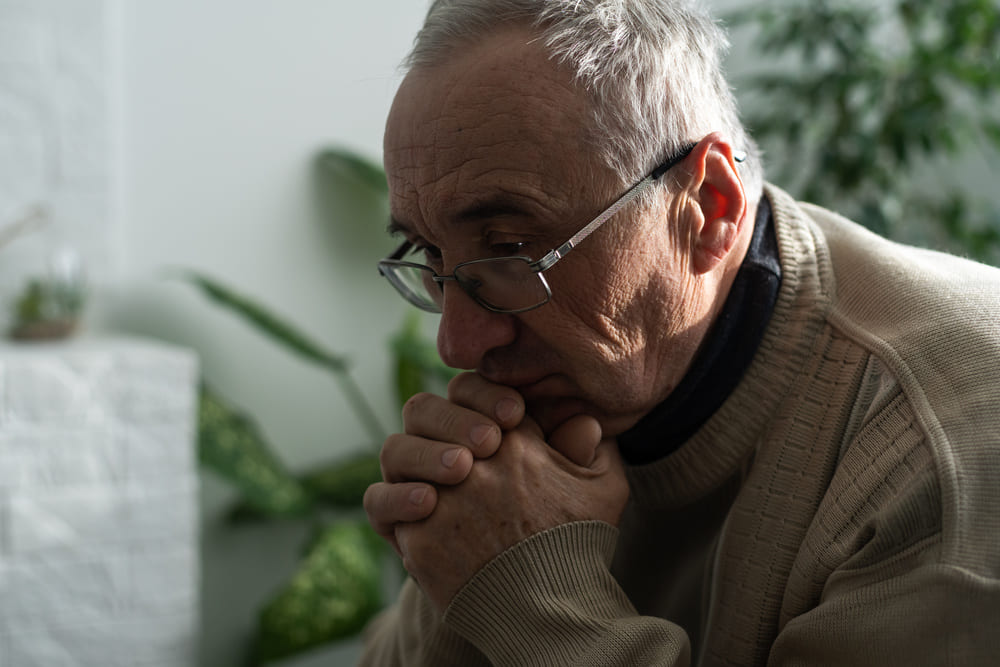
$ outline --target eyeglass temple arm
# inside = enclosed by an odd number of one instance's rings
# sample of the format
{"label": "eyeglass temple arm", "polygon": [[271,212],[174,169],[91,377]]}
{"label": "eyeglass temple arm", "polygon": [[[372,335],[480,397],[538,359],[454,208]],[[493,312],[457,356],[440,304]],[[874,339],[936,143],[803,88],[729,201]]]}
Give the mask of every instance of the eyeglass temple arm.
{"label": "eyeglass temple arm", "polygon": [[[644,192],[664,174],[686,158],[698,144],[693,143],[686,146],[678,153],[657,167],[646,177],[637,183],[600,215],[581,229],[572,237],[557,248],[549,252],[536,263],[537,269],[542,272],[554,264],[622,208]],[[739,151],[734,153],[733,159],[737,162],[743,162],[747,157],[745,152]]]}

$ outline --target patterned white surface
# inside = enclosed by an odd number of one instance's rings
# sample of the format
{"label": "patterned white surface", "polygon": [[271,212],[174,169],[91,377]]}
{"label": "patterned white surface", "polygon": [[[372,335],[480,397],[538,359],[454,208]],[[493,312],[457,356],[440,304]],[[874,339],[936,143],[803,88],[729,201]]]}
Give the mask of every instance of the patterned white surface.
{"label": "patterned white surface", "polygon": [[195,450],[197,363],[190,351],[131,339],[83,339],[65,344],[25,345],[0,344],[0,664],[4,667],[116,666],[189,667],[196,663],[199,608],[199,572],[197,466]]}
{"label": "patterned white surface", "polygon": [[0,226],[21,218],[33,205],[45,206],[50,223],[0,250],[0,282],[8,299],[27,275],[44,273],[51,255],[63,248],[73,248],[80,254],[91,278],[99,281],[111,276],[114,267],[112,211],[112,112],[113,108],[112,15],[109,0],[0,0]]}

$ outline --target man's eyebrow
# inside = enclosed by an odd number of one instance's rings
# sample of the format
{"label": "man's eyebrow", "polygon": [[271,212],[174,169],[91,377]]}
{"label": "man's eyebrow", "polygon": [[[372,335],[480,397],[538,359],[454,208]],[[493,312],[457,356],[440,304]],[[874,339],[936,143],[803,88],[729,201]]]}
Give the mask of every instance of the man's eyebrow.
{"label": "man's eyebrow", "polygon": [[[529,215],[528,209],[512,198],[507,196],[500,196],[475,202],[458,211],[454,218],[458,222],[478,222],[506,216],[525,216]],[[387,233],[393,236],[412,233],[410,226],[390,216],[386,229]]]}
{"label": "man's eyebrow", "polygon": [[406,233],[411,231],[409,227],[390,216],[388,224],[386,226],[386,232],[391,236],[395,236]]}
{"label": "man's eyebrow", "polygon": [[526,207],[510,197],[501,196],[476,202],[460,210],[456,216],[457,220],[463,222],[477,222],[505,216],[522,216],[529,215]]}

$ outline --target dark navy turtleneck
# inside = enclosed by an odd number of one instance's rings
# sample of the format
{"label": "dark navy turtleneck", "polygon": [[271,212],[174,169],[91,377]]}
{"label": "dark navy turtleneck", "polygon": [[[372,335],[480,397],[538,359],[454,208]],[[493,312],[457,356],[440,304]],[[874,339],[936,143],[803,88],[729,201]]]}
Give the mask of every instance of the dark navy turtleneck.
{"label": "dark navy turtleneck", "polygon": [[619,436],[618,442],[621,453],[626,462],[635,465],[651,463],[674,451],[698,430],[722,404],[734,389],[752,360],[774,309],[781,282],[781,271],[771,206],[766,197],[762,197],[758,206],[751,242],[722,309],[698,351],[690,368],[679,384],[666,399],[628,431]]}

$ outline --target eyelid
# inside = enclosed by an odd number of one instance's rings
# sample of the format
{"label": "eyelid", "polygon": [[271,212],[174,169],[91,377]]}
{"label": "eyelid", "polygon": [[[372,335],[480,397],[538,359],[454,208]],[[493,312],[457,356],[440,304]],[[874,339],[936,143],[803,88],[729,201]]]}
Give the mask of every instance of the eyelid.
{"label": "eyelid", "polygon": [[429,258],[439,259],[441,256],[441,251],[438,247],[425,243],[420,240],[410,241],[412,247],[409,254],[413,255],[422,253]]}
{"label": "eyelid", "polygon": [[423,241],[410,227],[399,222],[393,218],[387,226],[386,230],[389,235],[396,238],[403,237],[411,246],[407,253],[408,255],[415,254],[428,248],[433,247]]}
{"label": "eyelid", "polygon": [[527,242],[521,241],[504,241],[500,242],[494,242],[490,244],[490,249],[494,251],[500,251],[499,254],[504,255],[517,255],[527,244]]}
{"label": "eyelid", "polygon": [[510,243],[525,244],[535,240],[535,235],[524,230],[514,229],[509,230],[503,229],[492,229],[484,233],[484,238],[487,244],[491,245],[506,244]]}
{"label": "eyelid", "polygon": [[410,247],[406,252],[406,256],[414,255],[421,252],[425,252],[429,250],[437,251],[436,247],[428,243],[423,239],[407,229],[398,226],[388,230],[391,235],[397,237],[402,236],[404,240],[408,243]]}

